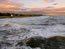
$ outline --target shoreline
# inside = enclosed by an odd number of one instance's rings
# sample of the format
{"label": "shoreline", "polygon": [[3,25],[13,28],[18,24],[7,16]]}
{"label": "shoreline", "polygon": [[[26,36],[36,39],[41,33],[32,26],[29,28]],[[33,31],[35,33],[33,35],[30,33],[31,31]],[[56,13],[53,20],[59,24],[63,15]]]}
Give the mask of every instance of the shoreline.
{"label": "shoreline", "polygon": [[40,17],[38,16],[0,16],[0,19],[5,18],[18,18],[29,17]]}

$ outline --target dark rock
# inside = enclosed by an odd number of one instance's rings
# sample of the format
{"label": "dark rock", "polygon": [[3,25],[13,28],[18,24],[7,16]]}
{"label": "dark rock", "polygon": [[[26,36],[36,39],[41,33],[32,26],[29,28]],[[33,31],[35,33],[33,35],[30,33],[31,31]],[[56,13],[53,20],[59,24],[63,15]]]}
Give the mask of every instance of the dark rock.
{"label": "dark rock", "polygon": [[[16,46],[23,46],[24,45],[29,46],[33,48],[40,47],[40,48],[44,48],[45,40],[46,38],[41,37],[39,36],[35,36],[37,37],[33,37],[26,39],[22,40],[22,41],[17,43]],[[24,43],[24,41],[25,41],[25,42]]]}
{"label": "dark rock", "polygon": [[22,41],[20,42],[19,42],[15,45],[17,46],[20,45],[18,46],[23,46],[24,45]]}
{"label": "dark rock", "polygon": [[[20,45],[18,46],[23,46],[25,42],[26,47],[27,46],[30,46],[32,48],[40,47],[42,49],[65,49],[65,37],[57,36],[52,37],[48,38],[45,38],[37,36],[36,37],[32,37],[27,39],[25,39],[20,42],[18,42],[17,46]],[[22,41],[26,41],[24,42]]]}
{"label": "dark rock", "polygon": [[43,47],[44,49],[45,39],[46,38],[40,37],[32,37],[28,40],[30,41],[27,41],[26,45],[27,43],[27,46],[33,47],[31,48],[39,47]]}
{"label": "dark rock", "polygon": [[33,47],[31,48],[40,47],[42,49],[65,49],[65,37],[57,36],[53,37],[52,37],[45,39],[41,37],[34,37],[30,38],[28,42],[27,43],[26,42],[27,46]]}
{"label": "dark rock", "polygon": [[65,49],[65,37],[57,36],[49,38],[45,41],[47,41],[45,45],[45,49]]}

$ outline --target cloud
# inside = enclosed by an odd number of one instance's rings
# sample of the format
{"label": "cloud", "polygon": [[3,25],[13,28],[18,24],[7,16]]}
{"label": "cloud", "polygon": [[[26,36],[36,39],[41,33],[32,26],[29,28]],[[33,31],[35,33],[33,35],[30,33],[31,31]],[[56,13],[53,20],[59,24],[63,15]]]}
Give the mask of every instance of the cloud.
{"label": "cloud", "polygon": [[21,9],[22,6],[23,8],[23,4],[22,3],[14,2],[7,0],[0,0],[0,12],[15,12],[16,10],[16,12]]}
{"label": "cloud", "polygon": [[7,2],[9,1],[7,0],[0,0],[0,3]]}
{"label": "cloud", "polygon": [[46,14],[46,15],[53,16],[65,16],[65,7],[60,8],[62,7],[55,7],[57,8],[53,8],[45,10]]}
{"label": "cloud", "polygon": [[43,0],[48,3],[49,2],[50,3],[51,2],[55,2],[55,0]]}

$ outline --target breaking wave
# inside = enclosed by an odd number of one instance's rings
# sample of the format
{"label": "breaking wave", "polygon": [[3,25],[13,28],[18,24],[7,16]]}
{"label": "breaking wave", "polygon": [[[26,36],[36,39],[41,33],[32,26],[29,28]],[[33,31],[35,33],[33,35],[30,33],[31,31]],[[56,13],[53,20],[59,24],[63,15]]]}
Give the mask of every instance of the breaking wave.
{"label": "breaking wave", "polygon": [[[53,17],[46,16],[48,17],[44,16],[39,16],[41,17],[33,17],[29,18],[31,17],[27,18],[19,18],[5,19],[0,19],[0,22],[2,22],[0,25],[0,41],[1,45],[0,43],[1,47],[0,45],[1,49],[3,48],[6,49],[4,48],[9,49],[20,49],[18,48],[23,49],[23,48],[26,49],[34,49],[29,46],[24,45],[20,47],[21,46],[17,46],[16,48],[16,45],[19,41],[33,37],[37,37],[35,36],[39,37],[38,36],[45,38],[48,38],[54,36],[64,36],[65,38],[65,21],[63,20],[65,20],[63,16],[62,18],[58,17],[59,18],[52,16]],[[42,49],[39,47],[35,47],[37,48],[33,48],[36,49]],[[4,46],[6,45],[11,45],[9,46]],[[26,41],[28,40],[24,41],[24,44]],[[4,41],[5,39],[5,43]]]}

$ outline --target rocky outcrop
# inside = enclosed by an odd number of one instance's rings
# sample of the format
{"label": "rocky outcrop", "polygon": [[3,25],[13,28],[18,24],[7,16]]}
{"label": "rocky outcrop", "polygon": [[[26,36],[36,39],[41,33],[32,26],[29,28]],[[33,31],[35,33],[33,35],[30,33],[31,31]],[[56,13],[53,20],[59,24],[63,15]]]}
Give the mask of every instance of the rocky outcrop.
{"label": "rocky outcrop", "polygon": [[36,36],[38,37],[31,37],[26,43],[26,45],[32,47],[33,48],[37,47],[44,48],[44,46],[46,38],[40,37]]}
{"label": "rocky outcrop", "polygon": [[46,40],[45,49],[65,49],[65,37],[55,36],[56,37],[51,37]]}
{"label": "rocky outcrop", "polygon": [[[27,43],[24,45],[29,46],[33,48],[40,47],[42,49],[65,49],[65,37],[58,36],[47,38],[45,38],[37,36],[38,37],[32,37],[28,39],[27,38],[25,43]],[[21,46],[25,44],[23,42],[24,40],[20,42],[19,41],[17,45]]]}

